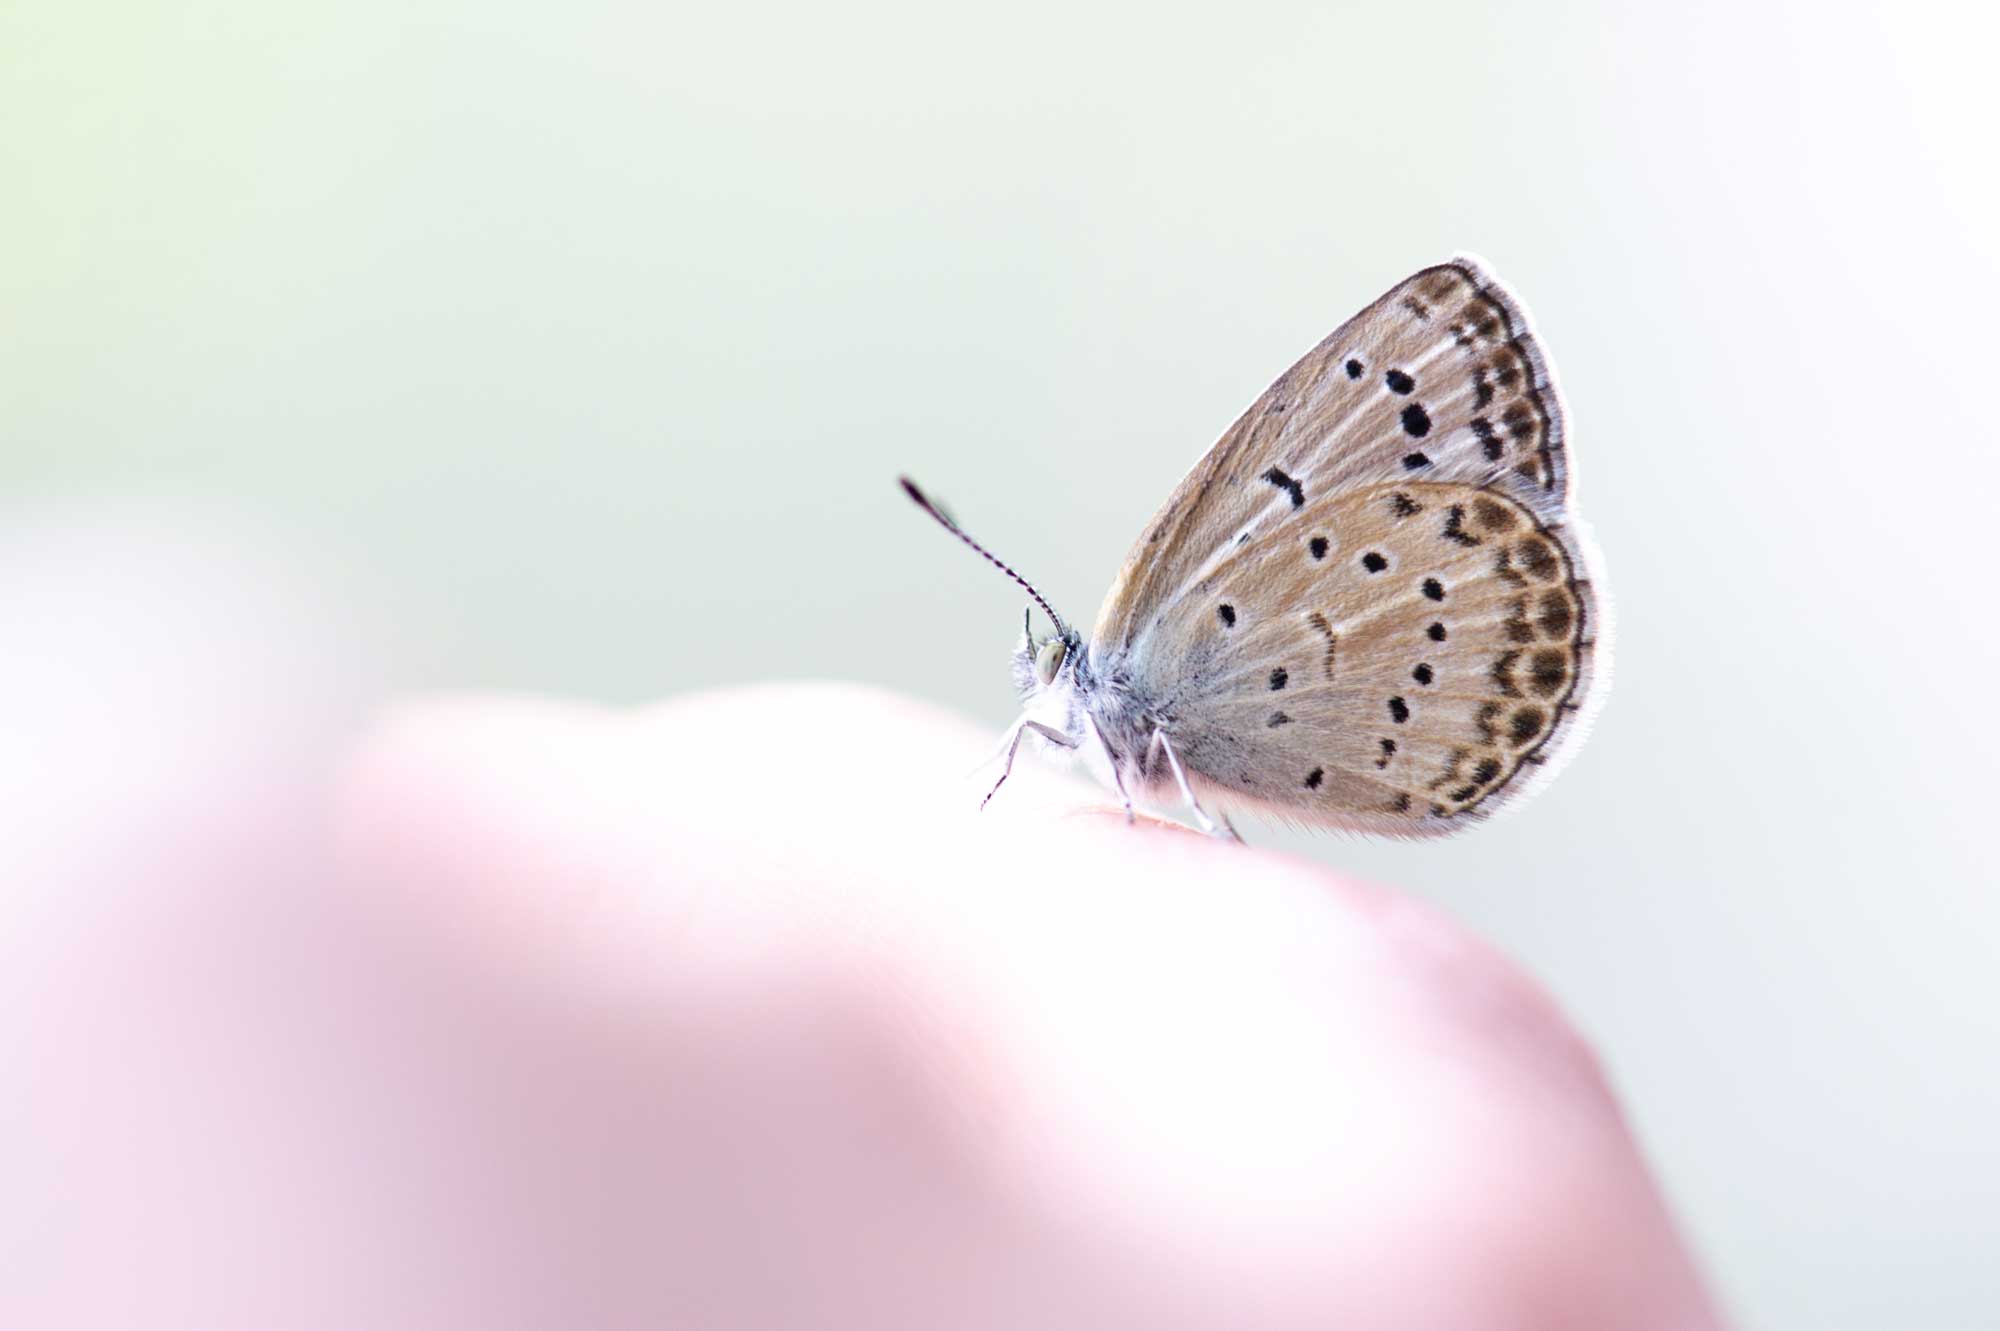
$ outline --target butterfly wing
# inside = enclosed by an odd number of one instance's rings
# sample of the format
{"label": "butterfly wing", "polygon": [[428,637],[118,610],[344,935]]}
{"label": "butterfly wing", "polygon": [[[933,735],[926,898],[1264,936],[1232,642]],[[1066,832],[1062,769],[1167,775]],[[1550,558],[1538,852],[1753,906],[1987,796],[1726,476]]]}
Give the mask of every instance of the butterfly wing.
{"label": "butterfly wing", "polygon": [[1150,702],[1187,766],[1226,796],[1273,806],[1304,821],[1407,834],[1445,831],[1518,795],[1571,737],[1589,694],[1603,637],[1587,557],[1570,508],[1562,402],[1521,306],[1477,261],[1461,258],[1411,276],[1349,321],[1282,376],[1195,466],[1136,544],[1099,615],[1092,648]]}

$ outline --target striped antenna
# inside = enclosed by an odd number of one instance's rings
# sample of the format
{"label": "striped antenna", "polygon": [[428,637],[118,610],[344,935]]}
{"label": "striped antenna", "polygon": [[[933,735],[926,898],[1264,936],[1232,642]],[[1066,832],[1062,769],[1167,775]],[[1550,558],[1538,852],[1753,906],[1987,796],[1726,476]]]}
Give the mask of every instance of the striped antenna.
{"label": "striped antenna", "polygon": [[942,508],[923,493],[915,483],[906,477],[899,477],[899,481],[906,494],[923,510],[947,530],[1025,589],[1053,623],[1059,636],[1068,639],[1069,632],[1065,624],[1035,587],[1009,566],[964,532]]}

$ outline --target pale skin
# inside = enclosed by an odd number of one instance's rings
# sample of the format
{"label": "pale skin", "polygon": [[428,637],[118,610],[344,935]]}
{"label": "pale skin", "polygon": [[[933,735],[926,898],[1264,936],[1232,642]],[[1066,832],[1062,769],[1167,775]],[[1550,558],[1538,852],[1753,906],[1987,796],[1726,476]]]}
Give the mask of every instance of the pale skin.
{"label": "pale skin", "polygon": [[[380,724],[347,764],[339,791],[341,876],[404,940],[420,968],[480,985],[471,1039],[509,1051],[508,1021],[533,1030],[478,1083],[480,1102],[534,1106],[467,1164],[503,1218],[439,1240],[498,1306],[593,1307],[607,1323],[720,1327],[1089,1327],[1704,1328],[1718,1322],[1592,1053],[1532,979],[1437,910],[1314,864],[1149,822],[1042,772],[1028,753],[983,814],[991,734],[926,705],[850,686],[785,686],[702,694],[628,712],[536,699],[457,698],[408,705]],[[508,1235],[506,1261],[475,1249],[494,1224]]]}
{"label": "pale skin", "polygon": [[1117,796],[1058,780],[1029,748],[990,807],[992,730],[914,701],[851,686],[793,684],[686,696],[630,710],[516,696],[370,702],[373,667],[310,597],[273,590],[269,552],[112,522],[15,530],[0,557],[0,614],[20,649],[0,659],[0,1327],[69,1328],[791,1331],[1558,1330],[1715,1327],[1709,1301],[1591,1052],[1532,979],[1435,908],[1309,862],[1125,815]]}
{"label": "pale skin", "polygon": [[[231,641],[177,613],[102,637],[67,594],[13,605],[59,666],[0,689],[10,731],[31,741],[0,756],[12,826],[0,843],[0,1241],[0,1326],[17,1327],[386,1328],[963,1331],[1081,1328],[1487,1331],[1714,1327],[1708,1301],[1592,1055],[1532,980],[1436,910],[1313,864],[1126,815],[1117,800],[1056,779],[1029,753],[984,814],[991,732],[916,702],[846,685],[711,692],[626,711],[534,698],[456,697],[401,704],[353,733],[302,683],[328,656],[316,639],[254,639],[271,618],[230,610]],[[154,605],[158,559],[87,604]]]}

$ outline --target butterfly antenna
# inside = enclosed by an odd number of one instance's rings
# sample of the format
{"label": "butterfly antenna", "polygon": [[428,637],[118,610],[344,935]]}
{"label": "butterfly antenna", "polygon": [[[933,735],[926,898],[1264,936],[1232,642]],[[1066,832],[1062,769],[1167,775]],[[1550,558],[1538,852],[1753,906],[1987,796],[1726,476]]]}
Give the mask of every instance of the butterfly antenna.
{"label": "butterfly antenna", "polygon": [[923,493],[915,483],[906,477],[899,477],[899,481],[906,494],[925,512],[947,530],[1022,587],[1051,620],[1060,636],[1067,637],[1068,629],[1060,617],[1032,584],[963,531],[943,509]]}

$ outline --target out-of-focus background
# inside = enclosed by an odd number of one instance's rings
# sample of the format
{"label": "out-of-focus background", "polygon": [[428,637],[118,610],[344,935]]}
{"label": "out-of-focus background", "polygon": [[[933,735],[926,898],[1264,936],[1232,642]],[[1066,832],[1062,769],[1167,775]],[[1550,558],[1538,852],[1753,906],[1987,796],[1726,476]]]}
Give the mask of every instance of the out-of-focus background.
{"label": "out-of-focus background", "polygon": [[[1987,850],[1997,676],[1995,314],[2000,307],[1991,20],[1956,4],[1131,5],[563,6],[463,0],[115,5],[18,0],[0,20],[0,490],[13,532],[134,513],[168,545],[239,527],[379,650],[377,690],[493,686],[627,702],[744,678],[834,676],[879,682],[1004,722],[1020,598],[916,515],[892,484],[907,469],[1086,622],[1139,526],[1200,451],[1299,352],[1405,272],[1462,248],[1482,253],[1531,305],[1568,392],[1583,507],[1601,541],[1620,623],[1613,696],[1582,755],[1538,802],[1462,840],[1411,846],[1254,834],[1438,901],[1528,964],[1596,1043],[1716,1291],[1747,1327],[1990,1327],[1999,1308],[2000,912]],[[790,764],[832,778],[838,752]]]}

